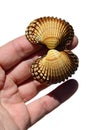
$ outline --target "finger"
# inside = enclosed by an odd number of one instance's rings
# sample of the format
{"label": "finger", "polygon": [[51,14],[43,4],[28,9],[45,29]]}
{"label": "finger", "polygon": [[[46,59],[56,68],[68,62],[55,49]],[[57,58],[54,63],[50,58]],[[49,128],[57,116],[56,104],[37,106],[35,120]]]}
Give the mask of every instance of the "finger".
{"label": "finger", "polygon": [[78,87],[78,83],[74,80],[70,80],[61,85],[50,93],[48,95],[44,96],[37,100],[27,105],[29,113],[30,113],[31,121],[31,125],[32,125],[43,117],[47,114],[53,110],[66,100],[72,96],[74,94]]}
{"label": "finger", "polygon": [[67,49],[71,50],[75,48],[78,44],[78,39],[75,35],[73,39],[73,40],[70,45],[67,46]]}
{"label": "finger", "polygon": [[[29,55],[30,55],[35,52],[41,48],[40,46],[35,46],[29,43],[25,36],[22,36],[8,43],[0,48],[0,55],[4,57],[2,58],[1,56],[0,59],[0,63],[2,67],[6,70],[7,70],[17,64],[22,60]],[[77,38],[75,37],[69,48],[74,48],[77,44]]]}
{"label": "finger", "polygon": [[[3,68],[3,69],[7,70],[16,65],[17,64],[26,57],[34,53],[38,50],[42,48],[40,46],[36,46],[29,43],[25,36],[22,36],[8,43],[0,48],[0,64]],[[3,55],[3,59],[2,57]]]}
{"label": "finger", "polygon": [[39,92],[49,86],[45,83],[43,83],[43,84],[35,80],[32,79],[34,78],[30,78],[26,83],[22,85],[18,88],[21,96],[24,101],[25,102],[29,101],[31,99],[36,96]]}
{"label": "finger", "polygon": [[43,55],[45,55],[47,50],[43,47],[43,51],[41,50],[40,50],[36,53],[30,56],[29,59],[27,59],[23,61],[11,70],[8,74],[9,77],[18,85],[22,84],[23,83],[28,79],[31,77],[31,73],[30,69],[33,62],[39,57]]}
{"label": "finger", "polygon": [[[21,62],[23,63],[21,63],[16,67],[15,67],[9,75],[16,84],[19,85],[20,84],[29,78],[31,75],[30,69],[31,65],[36,58],[38,58],[38,56],[42,56],[42,55],[46,54],[47,51],[46,48],[43,47],[43,50],[41,50],[36,53],[31,57],[28,57],[31,59]],[[69,48],[73,48],[77,45],[78,41],[76,36],[75,36],[72,43],[70,43],[72,44],[67,47]],[[19,75],[20,73],[20,77]]]}
{"label": "finger", "polygon": [[[36,58],[38,58],[38,56],[42,56],[42,55],[46,54],[47,51],[46,48],[43,47],[43,50],[41,50],[34,54],[33,56],[29,57],[31,59],[27,60],[26,60],[21,63],[12,70],[12,72],[10,72],[9,76],[11,77],[14,82],[18,85],[28,79],[31,75],[30,69],[31,65]],[[76,43],[77,39],[76,41],[77,38],[74,38],[74,39],[71,46],[74,46],[72,47],[76,46],[77,42]],[[19,75],[20,73],[20,77]]]}

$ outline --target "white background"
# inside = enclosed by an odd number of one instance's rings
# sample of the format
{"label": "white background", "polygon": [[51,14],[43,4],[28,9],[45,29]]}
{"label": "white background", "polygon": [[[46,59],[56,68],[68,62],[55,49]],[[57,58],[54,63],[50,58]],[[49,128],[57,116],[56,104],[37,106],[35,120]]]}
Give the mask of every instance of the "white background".
{"label": "white background", "polygon": [[[44,16],[55,16],[66,20],[70,22],[70,23],[73,27],[75,31],[75,33],[78,37],[79,41],[78,47],[77,48],[73,50],[76,55],[78,55],[80,63],[79,64],[79,68],[77,72],[73,76],[73,78],[77,79],[79,83],[79,88],[78,90],[73,97],[68,100],[58,108],[45,117],[40,121],[30,128],[30,130],[48,130],[52,129],[59,130],[86,130],[87,128],[87,84],[86,79],[87,81],[87,74],[86,76],[87,70],[87,7],[86,0],[0,0],[0,46],[1,46],[7,42],[15,38],[25,34],[25,30],[27,26],[30,22],[36,18]],[[41,96],[45,94],[49,91],[51,90],[47,89],[46,90],[40,93],[37,97]],[[56,86],[51,86],[53,87],[49,89],[54,89],[52,88]]]}

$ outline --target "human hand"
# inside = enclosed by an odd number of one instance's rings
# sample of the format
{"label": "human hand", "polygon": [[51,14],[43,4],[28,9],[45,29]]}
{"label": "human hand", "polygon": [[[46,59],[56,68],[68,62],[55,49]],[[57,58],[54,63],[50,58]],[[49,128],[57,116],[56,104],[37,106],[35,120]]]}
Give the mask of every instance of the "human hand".
{"label": "human hand", "polygon": [[[27,40],[25,36],[22,36],[8,43],[0,48],[0,130],[25,130],[27,129],[44,116],[50,112],[57,107],[66,100],[77,90],[78,86],[78,82],[72,79],[67,81],[48,94],[26,105],[25,103],[30,100],[35,96],[42,90],[46,88],[47,86],[46,84],[42,84],[32,78],[31,74],[29,69],[34,60],[40,55],[42,55],[46,53],[45,49],[43,47],[43,51],[41,50],[41,46],[37,46],[30,44]],[[72,49],[77,45],[78,41],[76,37],[74,37],[73,41],[69,47],[67,48]]]}

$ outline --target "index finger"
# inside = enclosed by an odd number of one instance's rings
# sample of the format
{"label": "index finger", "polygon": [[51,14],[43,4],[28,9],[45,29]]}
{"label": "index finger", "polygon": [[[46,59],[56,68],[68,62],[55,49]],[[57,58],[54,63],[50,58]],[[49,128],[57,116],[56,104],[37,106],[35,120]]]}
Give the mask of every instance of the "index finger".
{"label": "index finger", "polygon": [[[30,43],[29,42],[26,38],[25,36],[22,36],[6,44],[0,48],[0,64],[4,70],[7,70],[11,68],[12,67],[13,67],[25,58],[41,49],[41,46],[37,46]],[[69,48],[72,49],[77,45],[78,41],[76,35],[73,39],[72,43],[70,44]]]}
{"label": "index finger", "polygon": [[22,36],[14,40],[9,42],[0,48],[0,65],[4,68],[2,69],[7,70],[9,69],[17,64],[25,58],[39,50],[41,48],[40,46],[36,46],[29,43],[25,36]]}

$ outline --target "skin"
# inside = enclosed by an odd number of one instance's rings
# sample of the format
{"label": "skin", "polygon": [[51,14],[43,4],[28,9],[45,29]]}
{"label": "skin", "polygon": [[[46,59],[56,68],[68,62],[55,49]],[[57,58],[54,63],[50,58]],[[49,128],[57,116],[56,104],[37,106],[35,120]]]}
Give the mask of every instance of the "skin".
{"label": "skin", "polygon": [[[33,80],[29,69],[31,65],[34,61],[36,59],[41,55],[43,55],[47,52],[45,46],[42,53],[42,46],[36,46],[29,43],[25,36],[22,36],[8,43],[1,47],[0,48],[0,130],[26,130],[35,123],[47,114],[53,110],[74,94],[78,87],[78,84],[76,80],[72,79],[67,81],[59,86],[54,90],[46,95],[26,105],[25,103],[30,100],[34,97],[42,90],[49,86],[45,85],[47,84],[42,84],[37,81]],[[73,39],[72,43],[67,48],[72,49],[76,47],[78,43],[78,40],[76,36]]]}

